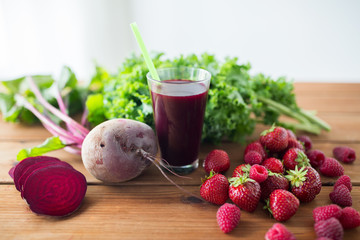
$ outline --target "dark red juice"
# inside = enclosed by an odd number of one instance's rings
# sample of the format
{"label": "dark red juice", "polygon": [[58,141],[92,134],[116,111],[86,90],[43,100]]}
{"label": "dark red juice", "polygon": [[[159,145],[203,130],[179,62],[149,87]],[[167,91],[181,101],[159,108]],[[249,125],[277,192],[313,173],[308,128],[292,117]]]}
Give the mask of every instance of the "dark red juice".
{"label": "dark red juice", "polygon": [[151,91],[156,129],[162,157],[172,166],[183,166],[191,164],[198,158],[198,154],[201,138],[205,110],[207,97],[207,89],[204,84],[187,80],[165,80],[156,89]]}

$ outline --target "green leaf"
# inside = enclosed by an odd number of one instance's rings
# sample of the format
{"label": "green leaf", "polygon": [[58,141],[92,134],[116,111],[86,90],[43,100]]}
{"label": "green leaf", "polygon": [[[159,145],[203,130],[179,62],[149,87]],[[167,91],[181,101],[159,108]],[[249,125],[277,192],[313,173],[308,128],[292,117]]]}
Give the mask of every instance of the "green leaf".
{"label": "green leaf", "polygon": [[[26,76],[19,78],[7,81],[2,81],[2,83],[8,91],[9,93],[16,94],[16,93],[23,94],[27,92],[25,91],[29,91],[29,86],[26,80]],[[52,77],[49,75],[33,75],[32,77],[37,86],[41,89],[48,88],[52,85],[54,81]]]}
{"label": "green leaf", "polygon": [[9,115],[11,115],[11,113],[10,112],[14,110],[11,110],[15,103],[15,101],[14,96],[10,94],[0,93],[0,110],[3,115],[4,119],[5,118]]}
{"label": "green leaf", "polygon": [[105,116],[103,100],[103,95],[101,94],[91,94],[93,95],[89,95],[86,101],[86,106],[89,112],[88,117],[88,121],[95,125],[99,124],[104,121],[106,120]]}
{"label": "green leaf", "polygon": [[[88,88],[81,87],[77,85],[77,80],[75,75],[69,67],[65,66],[62,70],[60,77],[55,82],[51,75],[36,75],[32,76],[33,80],[40,90],[45,99],[53,106],[58,107],[56,99],[58,89],[60,90],[63,99],[67,108],[68,115],[73,115],[82,111],[83,109],[85,100],[89,92]],[[29,124],[40,122],[37,118],[19,102],[15,100],[15,95],[20,95],[33,104],[40,112],[45,114],[56,123],[61,123],[60,119],[50,114],[44,112],[44,108],[36,100],[33,93],[30,88],[25,76],[14,80],[4,81],[1,82],[7,92],[0,93],[0,110],[5,121],[12,122],[19,122]]]}
{"label": "green leaf", "polygon": [[59,89],[61,90],[65,88],[66,87],[75,88],[77,85],[77,79],[74,73],[68,66],[64,66],[61,72],[59,79],[56,80],[56,83]]}
{"label": "green leaf", "polygon": [[52,137],[48,138],[41,144],[37,146],[20,150],[18,154],[17,155],[17,161],[20,161],[28,157],[40,156],[48,152],[64,148],[66,146],[64,143],[63,144],[57,135],[56,137]]}

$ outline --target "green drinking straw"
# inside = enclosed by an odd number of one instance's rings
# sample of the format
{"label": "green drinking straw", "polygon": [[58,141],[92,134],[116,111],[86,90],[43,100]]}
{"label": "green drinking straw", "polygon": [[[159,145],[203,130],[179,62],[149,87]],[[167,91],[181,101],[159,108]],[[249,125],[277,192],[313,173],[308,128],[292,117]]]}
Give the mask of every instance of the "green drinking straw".
{"label": "green drinking straw", "polygon": [[143,56],[146,64],[148,68],[153,79],[160,81],[160,79],[157,72],[155,67],[153,63],[147,50],[143,40],[140,33],[137,25],[136,22],[130,24],[131,27],[136,39]]}

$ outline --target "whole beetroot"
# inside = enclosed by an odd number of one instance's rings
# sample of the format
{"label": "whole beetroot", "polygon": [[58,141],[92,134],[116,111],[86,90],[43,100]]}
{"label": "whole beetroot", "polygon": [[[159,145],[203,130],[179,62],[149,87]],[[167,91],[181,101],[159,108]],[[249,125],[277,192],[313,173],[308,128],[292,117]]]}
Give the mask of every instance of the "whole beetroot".
{"label": "whole beetroot", "polygon": [[153,129],[145,124],[137,121],[126,119],[114,119],[106,121],[92,129],[85,139],[82,145],[82,159],[85,167],[93,176],[102,181],[107,182],[122,182],[130,180],[140,175],[144,170],[150,166],[153,161],[152,157],[156,155],[158,147],[156,138]]}

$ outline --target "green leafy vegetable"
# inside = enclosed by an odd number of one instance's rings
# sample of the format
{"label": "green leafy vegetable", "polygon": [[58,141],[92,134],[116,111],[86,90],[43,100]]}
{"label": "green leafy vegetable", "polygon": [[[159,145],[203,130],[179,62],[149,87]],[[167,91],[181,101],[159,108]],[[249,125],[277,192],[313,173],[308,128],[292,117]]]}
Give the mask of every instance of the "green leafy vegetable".
{"label": "green leafy vegetable", "polygon": [[[152,56],[153,62],[157,68],[184,66],[204,68],[211,72],[212,76],[205,116],[203,131],[203,140],[217,143],[224,139],[235,141],[243,141],[245,137],[252,134],[256,123],[261,123],[269,125],[275,123],[295,130],[299,129],[318,134],[322,129],[330,130],[329,125],[308,112],[301,109],[297,106],[292,82],[283,77],[276,79],[260,74],[252,76],[249,72],[251,68],[250,64],[239,64],[237,58],[227,58],[222,62],[218,61],[214,55],[207,54],[182,56],[171,59],[164,59],[164,55],[160,53]],[[147,67],[141,56],[133,55],[122,64],[117,74],[110,74],[104,68],[98,67],[90,85],[96,90],[96,95],[90,95],[87,100],[87,107],[89,111],[88,119],[94,126],[105,120],[119,117],[129,118],[144,122],[153,127],[154,123],[146,75],[148,71]],[[278,118],[283,115],[296,119],[297,123],[280,121]]]}
{"label": "green leafy vegetable", "polygon": [[[46,128],[54,135],[60,135],[60,140],[69,144],[77,144],[67,147],[75,153],[79,153],[82,141],[88,131],[85,126],[87,120],[94,126],[108,119],[119,118],[126,118],[140,121],[154,127],[152,105],[146,77],[148,69],[142,57],[138,55],[131,55],[120,67],[118,73],[114,74],[109,73],[105,68],[98,66],[89,86],[80,87],[74,73],[70,68],[64,67],[59,79],[55,80],[50,76],[32,76],[32,81],[26,81],[25,77],[3,82],[6,92],[0,93],[0,110],[5,121],[15,122],[34,123],[40,119]],[[204,121],[202,140],[217,143],[225,139],[232,141],[244,141],[246,137],[252,134],[257,123],[262,123],[268,125],[274,124],[296,130],[302,130],[317,134],[323,129],[330,130],[330,126],[312,112],[306,111],[298,107],[293,90],[293,83],[284,77],[273,79],[263,74],[250,75],[251,64],[238,64],[238,58],[226,58],[221,62],[213,55],[205,53],[200,55],[193,54],[166,59],[163,53],[152,55],[153,62],[157,68],[185,66],[202,68],[210,71],[212,75]],[[86,112],[80,125],[67,116],[83,111],[84,99],[86,99]],[[284,121],[280,116],[287,116],[296,121]],[[61,121],[65,122],[67,128],[59,127]],[[59,112],[54,111],[47,103],[57,108]]]}
{"label": "green leafy vegetable", "polygon": [[[88,93],[87,87],[80,87],[78,84],[77,78],[70,68],[65,66],[62,70],[60,77],[55,81],[51,75],[37,75],[31,76],[34,82],[46,100],[51,104],[56,107],[58,106],[57,98],[59,98],[56,93],[60,92],[66,106],[67,106],[67,110],[70,115],[81,112],[84,108],[84,103]],[[44,111],[43,107],[37,102],[34,94],[31,90],[29,85],[25,77],[15,79],[1,82],[5,89],[5,91],[0,93],[0,110],[5,121],[12,122],[20,122],[28,124],[32,124],[39,121],[32,113],[16,100],[16,95],[20,95],[24,97],[36,107],[40,112]],[[58,123],[61,121],[57,118],[52,116],[52,120]]]}
{"label": "green leafy vegetable", "polygon": [[41,144],[37,146],[31,148],[21,149],[17,155],[17,161],[20,161],[28,157],[39,156],[44,154],[48,152],[64,148],[66,145],[63,143],[61,141],[59,137],[52,137],[48,138]]}

